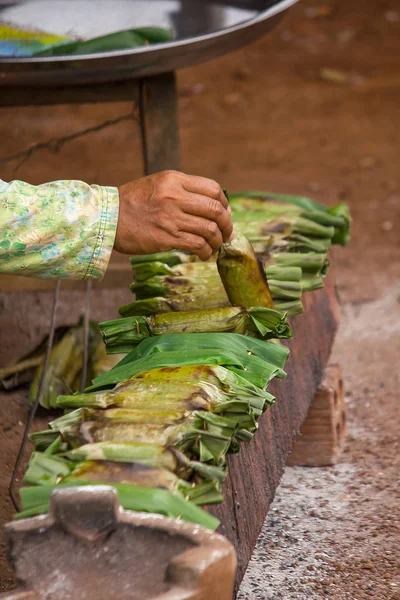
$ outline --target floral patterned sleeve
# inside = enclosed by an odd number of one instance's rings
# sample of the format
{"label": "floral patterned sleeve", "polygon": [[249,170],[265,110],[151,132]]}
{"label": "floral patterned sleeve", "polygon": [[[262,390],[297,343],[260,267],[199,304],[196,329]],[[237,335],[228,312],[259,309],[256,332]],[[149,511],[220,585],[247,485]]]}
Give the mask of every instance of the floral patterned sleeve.
{"label": "floral patterned sleeve", "polygon": [[57,181],[37,186],[18,181],[7,183],[0,180],[0,273],[43,278],[101,279],[106,271],[114,242],[118,217],[119,200],[117,188],[89,185],[80,181]]}

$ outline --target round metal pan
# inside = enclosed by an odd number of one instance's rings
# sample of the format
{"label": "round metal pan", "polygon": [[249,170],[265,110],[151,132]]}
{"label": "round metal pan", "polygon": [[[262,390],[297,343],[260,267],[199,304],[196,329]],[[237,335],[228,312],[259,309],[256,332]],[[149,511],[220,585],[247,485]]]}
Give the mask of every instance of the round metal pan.
{"label": "round metal pan", "polygon": [[[238,49],[262,36],[276,25],[288,8],[299,0],[205,0],[175,0],[176,9],[169,16],[169,25],[173,28],[175,37],[174,41],[146,46],[129,50],[76,56],[65,56],[34,58],[0,58],[0,86],[11,86],[72,85],[119,81],[163,73],[198,64]],[[131,0],[129,16],[134,18],[135,5],[138,9],[144,3]],[[0,1],[0,21],[5,4],[14,5],[18,3]],[[146,4],[151,8],[153,0],[148,0]],[[120,30],[128,26],[122,22]],[[78,0],[70,0],[72,6]],[[156,16],[160,17],[159,7]],[[160,0],[154,6],[160,6]]]}

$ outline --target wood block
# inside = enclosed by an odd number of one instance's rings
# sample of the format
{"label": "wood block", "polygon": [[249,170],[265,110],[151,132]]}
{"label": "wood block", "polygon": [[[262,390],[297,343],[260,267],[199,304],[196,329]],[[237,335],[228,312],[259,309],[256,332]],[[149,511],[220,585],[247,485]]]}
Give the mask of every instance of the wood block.
{"label": "wood block", "polygon": [[330,364],[325,371],[323,380],[315,395],[306,418],[301,427],[288,460],[288,465],[309,466],[326,466],[335,464],[343,451],[346,429],[346,409],[342,371],[339,364]]}

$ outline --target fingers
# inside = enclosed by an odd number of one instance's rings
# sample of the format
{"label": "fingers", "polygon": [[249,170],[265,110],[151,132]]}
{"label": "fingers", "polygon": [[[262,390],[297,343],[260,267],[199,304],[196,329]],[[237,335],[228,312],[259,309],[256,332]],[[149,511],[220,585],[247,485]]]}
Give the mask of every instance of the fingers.
{"label": "fingers", "polygon": [[233,225],[230,215],[227,210],[224,209],[222,205],[218,200],[198,194],[192,193],[188,193],[184,200],[180,201],[180,207],[183,212],[189,215],[197,216],[212,222],[216,223],[221,233],[223,241],[229,241],[233,230]]}
{"label": "fingers", "polygon": [[223,242],[223,236],[216,222],[199,217],[187,215],[180,226],[180,230],[185,233],[185,232],[193,234],[204,239],[211,246],[213,250],[218,250],[221,246]]}
{"label": "fingers", "polygon": [[225,210],[230,210],[228,201],[224,194],[220,185],[216,181],[198,176],[194,176],[184,175],[183,182],[183,186],[186,191],[208,197],[216,200],[221,203]]}
{"label": "fingers", "polygon": [[220,248],[223,242],[231,239],[233,230],[228,202],[217,182],[206,178],[186,175],[175,171],[165,171],[154,175],[146,177],[119,188],[120,207],[117,230],[114,247],[121,252],[132,254],[147,254],[172,248],[193,253],[203,260],[208,260],[214,251]]}
{"label": "fingers", "polygon": [[180,233],[174,241],[173,245],[174,249],[188,252],[196,254],[201,260],[206,261],[211,257],[213,253],[213,249],[204,238],[198,236],[190,233]]}

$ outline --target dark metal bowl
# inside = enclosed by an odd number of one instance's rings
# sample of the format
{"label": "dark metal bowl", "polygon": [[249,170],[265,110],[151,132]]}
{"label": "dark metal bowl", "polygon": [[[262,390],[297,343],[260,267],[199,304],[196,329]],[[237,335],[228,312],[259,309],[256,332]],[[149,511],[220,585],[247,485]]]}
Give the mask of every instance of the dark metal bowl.
{"label": "dark metal bowl", "polygon": [[[147,0],[144,7],[144,0],[110,0],[102,5],[97,0],[86,0],[85,6],[93,4],[93,17],[81,25],[87,29],[86,35],[92,37],[112,32],[104,29],[104,8],[114,8],[112,13],[114,32],[116,22],[119,29],[144,25],[142,17],[145,13],[148,26],[159,24],[173,28],[175,41],[127,50],[77,56],[30,58],[0,58],[0,86],[27,85],[31,86],[52,85],[69,85],[124,80],[167,72],[201,63],[237,49],[259,38],[275,26],[286,10],[299,0]],[[41,14],[49,20],[50,9],[59,21],[65,17],[65,29],[68,29],[68,20],[73,14],[57,8],[57,2],[50,0],[28,0],[24,2],[6,2],[0,0],[0,19],[8,20],[9,10],[17,7],[20,15],[25,11],[28,17],[33,14],[33,21],[28,24],[39,28],[43,20]],[[83,0],[68,0],[68,9],[74,8],[75,22],[80,8],[84,7]],[[96,20],[100,21],[103,16],[103,25],[96,28]],[[80,36],[86,37],[81,26]]]}

